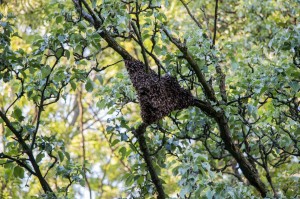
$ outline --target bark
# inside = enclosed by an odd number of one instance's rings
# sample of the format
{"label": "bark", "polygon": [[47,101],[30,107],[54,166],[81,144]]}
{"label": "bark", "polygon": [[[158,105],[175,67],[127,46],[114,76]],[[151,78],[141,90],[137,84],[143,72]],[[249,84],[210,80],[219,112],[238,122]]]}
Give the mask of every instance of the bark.
{"label": "bark", "polygon": [[[210,103],[198,100],[195,99],[191,105],[196,106],[209,116],[215,120],[218,125],[221,137],[225,145],[226,150],[233,156],[238,163],[244,175],[248,180],[252,186],[253,186],[260,192],[262,197],[265,197],[267,193],[266,187],[259,177],[258,171],[252,165],[243,155],[239,148],[235,145],[231,136],[231,132],[229,128],[227,119],[225,113],[221,107],[219,107],[221,110],[217,112],[210,104]],[[170,40],[183,54],[183,56],[187,61],[196,74],[199,81],[208,100],[215,102],[217,104],[219,104],[214,91],[211,85],[205,80],[205,76],[201,71],[199,66],[191,54],[188,50],[186,45],[179,40],[175,38],[163,27],[163,30]],[[122,47],[114,40],[106,30],[102,30],[100,35],[108,44],[112,48],[126,60],[136,60]],[[87,13],[80,8],[78,0],[73,0],[74,3],[77,10],[82,13],[83,18],[84,18],[92,24],[97,30],[101,24],[101,20],[97,19],[93,11],[86,4],[85,0],[80,0],[86,5]],[[148,153],[145,143],[143,136],[139,136],[138,139],[140,144],[141,150],[147,154]],[[150,175],[154,184],[159,178],[155,175]],[[158,193],[161,188],[163,192],[163,190],[159,183],[156,186]],[[151,161],[149,156],[149,159],[145,158],[145,162]],[[151,174],[150,170],[154,169],[150,166],[148,169]],[[220,90],[223,91],[224,87]],[[142,148],[145,146],[146,148]]]}
{"label": "bark", "polygon": [[38,179],[45,193],[51,193],[55,196],[51,188],[48,183],[43,176],[36,161],[30,148],[23,139],[21,135],[22,129],[21,130],[17,130],[11,123],[4,113],[1,110],[0,112],[0,116],[6,125],[13,133],[16,137],[18,141],[23,149],[24,152],[28,155],[29,159],[30,162],[34,170],[34,174]]}
{"label": "bark", "polygon": [[161,181],[158,176],[153,165],[149,151],[144,134],[146,130],[147,125],[144,123],[143,123],[136,129],[135,134],[138,140],[140,149],[143,155],[143,157],[146,163],[152,181],[156,188],[158,194],[157,198],[160,199],[164,199],[166,198],[163,187]]}
{"label": "bark", "polygon": [[81,88],[82,86],[80,84],[80,88],[76,96],[77,96],[77,100],[79,111],[79,130],[81,135],[82,151],[82,166],[84,177],[85,180],[89,191],[89,198],[92,199],[92,192],[90,184],[86,172],[87,174],[86,167],[86,163],[85,165],[86,159],[86,149],[85,138],[83,126],[83,109],[82,96],[82,92]]}
{"label": "bark", "polygon": [[260,178],[258,172],[254,166],[249,162],[247,158],[243,156],[243,154],[240,150],[234,143],[233,138],[232,138],[227,119],[224,112],[222,111],[218,112],[213,109],[213,107],[207,104],[201,103],[197,100],[195,100],[194,105],[195,106],[199,108],[210,117],[214,118],[214,119],[218,125],[222,141],[224,142],[225,148],[235,159],[239,165],[244,175],[250,183],[252,185],[259,191],[262,197],[265,197],[268,191],[263,183]]}
{"label": "bark", "polygon": [[248,159],[243,156],[243,154],[238,147],[234,144],[228,124],[225,116],[224,113],[219,117],[215,117],[215,119],[218,124],[220,132],[220,135],[225,145],[225,149],[233,156],[238,163],[241,170],[250,183],[252,185],[259,191],[262,197],[266,197],[266,195],[268,191],[263,183],[260,178],[258,172],[254,166],[248,161]]}

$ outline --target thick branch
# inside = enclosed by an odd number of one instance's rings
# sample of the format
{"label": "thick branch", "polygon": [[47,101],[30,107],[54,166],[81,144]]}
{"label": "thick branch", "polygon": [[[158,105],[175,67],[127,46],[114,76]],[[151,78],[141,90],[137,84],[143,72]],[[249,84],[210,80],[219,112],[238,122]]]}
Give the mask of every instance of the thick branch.
{"label": "thick branch", "polygon": [[89,6],[86,2],[85,0],[80,0],[84,5],[86,8],[88,12],[88,13],[81,9],[80,5],[79,0],[73,0],[73,2],[77,11],[80,13],[82,13],[82,17],[95,27],[95,28],[99,33],[102,38],[107,42],[110,47],[114,49],[117,53],[121,55],[124,60],[135,60],[124,48],[120,46],[110,34],[104,29],[100,29],[101,24],[102,26],[102,22],[101,20],[96,14]]}
{"label": "thick branch", "polygon": [[220,135],[225,145],[225,149],[230,152],[230,153],[235,159],[238,163],[244,175],[248,180],[252,186],[253,186],[260,192],[262,197],[265,197],[268,191],[263,183],[260,178],[258,172],[254,166],[250,163],[248,159],[244,157],[242,152],[240,150],[234,143],[228,124],[227,120],[224,113],[222,115],[218,117],[214,117],[214,118],[218,124],[220,132]]}
{"label": "thick branch", "polygon": [[202,111],[210,117],[220,116],[219,115],[221,114],[219,113],[215,110],[214,109],[209,103],[201,100],[195,99],[194,100],[192,106],[196,106],[196,107],[200,108],[201,112]]}
{"label": "thick branch", "polygon": [[196,75],[204,90],[205,95],[211,100],[213,101],[217,101],[213,90],[212,88],[206,80],[204,74],[201,72],[200,67],[194,59],[191,54],[188,50],[186,45],[177,39],[172,36],[171,35],[166,28],[162,27],[164,32],[172,43],[176,45],[178,49],[182,52],[184,57],[192,68],[196,74]]}
{"label": "thick branch", "polygon": [[[227,151],[229,151],[239,164],[239,165],[245,176],[253,186],[257,188],[260,192],[262,196],[266,196],[267,190],[262,182],[259,177],[257,170],[253,166],[243,155],[239,148],[234,144],[224,111],[217,111],[207,102],[202,101],[198,100],[194,100],[191,105],[197,106],[204,112],[211,117],[215,119],[219,127],[221,137],[225,145]],[[163,30],[171,42],[176,45],[178,49],[182,52],[184,57],[195,72],[198,79],[203,88],[203,90],[208,99],[212,101],[217,102],[213,88],[209,84],[205,79],[205,77],[196,61],[188,50],[186,44],[175,38],[163,27]],[[160,180],[153,166],[145,138],[143,134],[146,130],[147,125],[143,123],[143,124],[138,127],[135,132],[137,138],[145,161],[147,165],[151,178],[157,190],[158,194],[158,198],[165,198],[165,194]],[[101,37],[105,39],[110,47],[111,47],[118,53],[126,60],[136,60],[123,48],[122,48],[106,30],[98,30]],[[96,18],[92,17],[94,13],[89,9],[88,9],[88,5],[85,4],[86,8],[91,13],[87,14],[86,12],[82,11],[82,16],[93,25],[97,30],[99,26],[96,24],[100,23],[101,25],[101,21],[95,22]],[[79,7],[78,0],[73,0],[76,8]]]}
{"label": "thick branch", "polygon": [[265,186],[261,180],[260,180],[258,172],[254,166],[245,158],[240,150],[234,143],[228,124],[227,120],[225,116],[224,112],[219,112],[215,111],[212,107],[207,105],[206,103],[201,101],[195,100],[194,105],[195,106],[199,108],[208,115],[214,118],[217,123],[219,127],[220,135],[225,145],[225,149],[233,156],[238,163],[245,177],[247,178],[251,185],[253,185],[261,194],[264,198],[266,196],[267,190]]}
{"label": "thick branch", "polygon": [[147,165],[148,170],[150,174],[151,178],[152,181],[155,186],[158,193],[157,199],[164,199],[166,198],[163,187],[161,181],[158,176],[157,173],[154,168],[149,151],[144,134],[146,130],[147,125],[144,123],[143,123],[135,130],[135,134],[138,140],[140,149],[143,155],[143,157]]}
{"label": "thick branch", "polygon": [[218,73],[219,83],[219,87],[222,100],[226,103],[227,101],[227,95],[225,83],[226,79],[225,81],[226,76],[223,72],[220,65],[218,64],[217,63],[216,69],[217,75]]}
{"label": "thick branch", "polygon": [[51,188],[48,183],[43,176],[35,159],[32,152],[27,144],[26,144],[21,135],[21,131],[16,130],[4,113],[1,110],[0,112],[0,116],[6,125],[12,132],[17,138],[18,141],[22,147],[24,152],[27,154],[32,165],[36,175],[39,180],[42,187],[45,193],[49,192],[53,193],[52,189]]}

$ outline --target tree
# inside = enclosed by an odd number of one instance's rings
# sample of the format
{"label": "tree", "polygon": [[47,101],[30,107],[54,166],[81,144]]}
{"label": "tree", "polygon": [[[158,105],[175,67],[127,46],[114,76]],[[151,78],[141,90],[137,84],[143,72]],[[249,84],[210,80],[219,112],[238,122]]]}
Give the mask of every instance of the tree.
{"label": "tree", "polygon": [[[99,1],[74,0],[53,2],[37,1],[49,5],[41,17],[22,40],[13,27],[14,20],[26,21],[27,17],[15,17],[10,14],[1,15],[0,76],[3,94],[0,115],[2,124],[3,150],[1,154],[5,182],[2,186],[2,195],[13,175],[21,179],[29,178],[28,187],[37,179],[43,190],[42,196],[48,198],[73,197],[79,192],[76,183],[86,187],[90,198],[94,195],[99,197],[162,198],[213,198],[282,197],[293,198],[299,194],[300,81],[300,58],[299,1],[194,1],[143,1],[111,0]],[[50,26],[42,37],[38,27],[43,27],[44,18]],[[81,150],[71,149],[75,141],[81,143]],[[13,42],[23,42],[24,49],[15,47]],[[93,148],[87,144],[87,139],[97,141]],[[100,173],[93,169],[98,163],[101,167]],[[96,172],[103,177],[97,182]],[[35,195],[38,191],[30,189],[30,194]],[[104,167],[116,165],[112,170]],[[16,93],[14,98],[10,97],[11,93]],[[105,189],[112,191],[110,196]],[[114,158],[118,163],[110,162]]]}

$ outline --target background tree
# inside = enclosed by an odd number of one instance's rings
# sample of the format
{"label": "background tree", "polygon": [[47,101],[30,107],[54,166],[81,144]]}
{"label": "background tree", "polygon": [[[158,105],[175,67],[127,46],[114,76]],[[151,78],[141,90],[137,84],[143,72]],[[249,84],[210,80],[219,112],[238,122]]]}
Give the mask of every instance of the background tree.
{"label": "background tree", "polygon": [[[117,197],[140,198],[210,198],[283,197],[292,198],[299,195],[299,170],[300,54],[299,1],[183,1],[141,1],[116,1],[112,0],[98,1],[75,0],[71,1],[28,1],[24,3],[29,9],[6,2],[2,5],[0,54],[1,102],[1,131],[2,135],[1,172],[1,193],[3,197],[12,196],[57,198],[66,197],[112,198]],[[13,8],[23,10],[16,18],[10,13]],[[31,21],[35,14],[40,15],[39,20]],[[37,10],[42,5],[46,7],[41,11]],[[41,187],[33,187],[38,181]]]}

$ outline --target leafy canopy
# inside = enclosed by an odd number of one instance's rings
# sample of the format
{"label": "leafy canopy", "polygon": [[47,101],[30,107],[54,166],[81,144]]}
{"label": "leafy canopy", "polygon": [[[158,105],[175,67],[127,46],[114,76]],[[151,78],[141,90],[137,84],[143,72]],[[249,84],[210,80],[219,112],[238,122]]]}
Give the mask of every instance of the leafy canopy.
{"label": "leafy canopy", "polygon": [[[76,0],[70,1],[26,0],[21,4],[4,0],[0,4],[0,120],[1,145],[0,150],[0,198],[71,198],[80,197],[89,198],[258,198],[262,196],[278,198],[294,198],[299,195],[300,117],[300,28],[299,24],[300,2],[296,0],[244,1],[212,1],[124,0],[120,1],[110,0],[96,1]],[[189,90],[196,100],[186,109],[174,111],[162,119],[151,124],[144,123],[140,116],[139,100],[123,61],[128,59],[143,61],[146,71],[150,68],[162,77],[169,75],[177,79],[182,88]]]}

